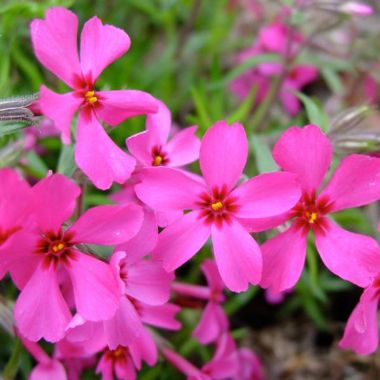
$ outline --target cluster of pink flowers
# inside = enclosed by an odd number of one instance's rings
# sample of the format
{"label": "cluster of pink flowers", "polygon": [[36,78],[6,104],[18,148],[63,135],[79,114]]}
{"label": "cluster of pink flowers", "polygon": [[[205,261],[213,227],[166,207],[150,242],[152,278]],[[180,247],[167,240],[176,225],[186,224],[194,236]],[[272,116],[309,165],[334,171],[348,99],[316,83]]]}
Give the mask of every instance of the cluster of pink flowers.
{"label": "cluster of pink flowers", "polygon": [[[80,205],[81,189],[71,178],[52,173],[32,186],[13,169],[0,169],[0,279],[8,273],[20,292],[14,306],[15,331],[37,362],[30,379],[78,379],[82,370],[94,366],[103,379],[134,379],[143,362],[151,366],[157,362],[159,354],[191,380],[264,379],[261,362],[249,348],[238,348],[232,337],[228,319],[223,308],[225,288],[233,292],[245,292],[250,285],[259,285],[275,294],[293,288],[303,271],[309,232],[313,232],[317,249],[326,267],[337,276],[365,289],[359,304],[349,319],[341,345],[362,354],[373,352],[378,346],[376,312],[380,291],[380,247],[374,238],[344,230],[329,215],[346,208],[358,207],[380,200],[380,158],[356,154],[343,158],[325,186],[323,182],[332,163],[333,149],[328,137],[316,126],[292,127],[284,132],[273,149],[273,157],[280,170],[245,179],[243,175],[249,152],[247,134],[242,124],[217,121],[199,141],[194,125],[171,136],[172,123],[170,111],[162,102],[143,92],[135,90],[100,91],[95,88],[95,81],[104,68],[128,50],[130,41],[126,33],[110,25],[104,25],[95,17],[85,23],[81,36],[80,60],[76,47],[78,22],[74,13],[62,8],[48,10],[45,20],[33,20],[31,27],[34,49],[40,62],[74,90],[70,94],[57,94],[43,86],[39,103],[42,113],[53,120],[65,144],[71,142],[71,119],[79,109],[75,141],[75,159],[78,166],[97,189],[106,190],[115,182],[123,186],[109,195],[114,204],[93,207],[81,213]],[[154,329],[177,330],[182,328],[177,316],[184,297],[205,308],[192,335],[203,345],[215,344],[215,353],[211,360],[200,368],[183,357]],[[126,139],[126,145],[130,155],[113,143],[101,125],[101,120],[114,127],[125,119],[140,114],[147,114],[146,130]],[[174,272],[201,250],[210,241],[214,259],[205,258],[200,266],[208,284],[203,286],[176,281]],[[259,42],[251,51],[284,51],[284,25],[277,23],[262,31]],[[317,74],[314,67],[297,66],[284,83],[283,92],[306,83],[297,79],[297,71],[308,72],[310,80]],[[252,75],[255,82],[282,70],[279,64],[262,64]],[[272,229],[286,223],[287,229],[260,245],[251,234]],[[106,260],[96,256],[94,245],[111,246],[112,254]],[[36,342],[42,339],[55,344],[53,356],[49,357]],[[201,176],[183,167],[199,159]],[[292,114],[299,108],[294,99],[285,103]]]}

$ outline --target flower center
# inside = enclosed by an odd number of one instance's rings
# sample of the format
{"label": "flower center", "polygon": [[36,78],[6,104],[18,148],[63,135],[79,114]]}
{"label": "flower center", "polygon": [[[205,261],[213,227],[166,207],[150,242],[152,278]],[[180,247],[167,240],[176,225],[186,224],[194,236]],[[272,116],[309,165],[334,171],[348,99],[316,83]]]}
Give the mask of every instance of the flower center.
{"label": "flower center", "polygon": [[159,166],[168,164],[169,160],[165,151],[163,151],[162,147],[157,145],[152,148],[151,155],[152,159],[151,164],[153,166]]}
{"label": "flower center", "polygon": [[87,91],[84,96],[87,102],[91,104],[97,103],[98,99],[95,95],[95,93],[92,89],[91,91]]}
{"label": "flower center", "polygon": [[217,201],[213,203],[211,203],[211,208],[216,212],[222,210],[223,208],[224,207],[222,202],[221,201]]}
{"label": "flower center", "polygon": [[318,217],[318,213],[317,212],[313,212],[307,211],[305,213],[305,217],[310,224],[314,224],[316,221]]}
{"label": "flower center", "polygon": [[57,253],[61,253],[65,248],[65,244],[62,242],[56,242],[52,244],[51,249],[53,252],[57,254]]}
{"label": "flower center", "polygon": [[161,165],[162,161],[163,161],[163,157],[161,155],[157,155],[154,157],[153,164],[155,166],[157,166]]}
{"label": "flower center", "polygon": [[116,362],[120,363],[124,363],[128,361],[129,353],[129,351],[127,347],[119,346],[114,350],[110,350],[109,348],[106,348],[105,353],[107,359],[114,363]]}

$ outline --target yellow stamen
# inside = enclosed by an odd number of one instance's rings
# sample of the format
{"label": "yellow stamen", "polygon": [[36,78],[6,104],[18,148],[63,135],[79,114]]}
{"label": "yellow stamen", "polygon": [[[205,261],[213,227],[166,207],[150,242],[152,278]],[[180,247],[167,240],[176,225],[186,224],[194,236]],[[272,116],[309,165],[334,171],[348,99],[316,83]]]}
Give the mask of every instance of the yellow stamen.
{"label": "yellow stamen", "polygon": [[52,246],[52,250],[56,253],[64,249],[65,246],[64,243],[60,242],[60,243],[55,244]]}
{"label": "yellow stamen", "polygon": [[95,97],[95,92],[93,91],[87,91],[85,94],[85,98],[89,103],[93,104],[97,102],[98,100],[96,96]]}
{"label": "yellow stamen", "polygon": [[309,223],[312,224],[315,222],[318,216],[316,212],[306,212],[306,218],[307,218]]}
{"label": "yellow stamen", "polygon": [[120,347],[117,348],[113,351],[112,352],[113,356],[117,358],[118,357],[120,357],[124,355],[124,351],[122,347],[118,346]]}
{"label": "yellow stamen", "polygon": [[218,202],[215,202],[211,204],[211,208],[215,211],[220,211],[223,207],[223,203],[220,201],[216,201]]}
{"label": "yellow stamen", "polygon": [[156,155],[154,158],[153,166],[154,164],[154,166],[158,166],[161,165],[161,164],[163,160],[163,159],[160,155]]}

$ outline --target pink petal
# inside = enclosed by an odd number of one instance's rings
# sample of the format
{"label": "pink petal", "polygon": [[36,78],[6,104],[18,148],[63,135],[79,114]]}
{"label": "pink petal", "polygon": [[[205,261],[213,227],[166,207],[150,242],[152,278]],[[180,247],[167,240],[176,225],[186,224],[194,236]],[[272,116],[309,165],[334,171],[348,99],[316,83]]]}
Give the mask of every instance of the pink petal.
{"label": "pink petal", "polygon": [[209,128],[202,139],[200,151],[200,166],[204,177],[209,187],[221,187],[225,184],[229,190],[234,186],[240,177],[245,166],[248,154],[248,142],[244,128],[240,123],[235,123],[230,126],[224,121],[219,121]]}
{"label": "pink petal", "polygon": [[152,156],[150,135],[148,131],[144,131],[136,134],[127,138],[126,143],[128,149],[131,154],[141,163],[145,166],[151,166],[153,158]]}
{"label": "pink petal", "polygon": [[132,304],[126,297],[122,297],[117,311],[113,318],[104,321],[104,327],[107,338],[108,347],[113,350],[117,348],[119,345],[123,346],[127,346],[130,344],[143,333],[144,328],[137,312],[135,308]]}
{"label": "pink petal", "polygon": [[84,319],[91,321],[97,321],[111,318],[115,313],[119,305],[121,295],[119,286],[110,266],[103,262],[93,257],[81,253],[77,251],[74,260],[71,261],[71,265],[67,269],[72,281],[77,311]]}
{"label": "pink petal", "polygon": [[72,88],[77,88],[82,76],[78,57],[77,44],[78,18],[73,12],[61,7],[55,7],[46,11],[46,19],[42,20],[36,19],[31,22],[31,34],[34,51],[38,59],[43,65]]}
{"label": "pink petal", "polygon": [[172,123],[171,115],[170,111],[166,105],[161,101],[157,100],[158,109],[156,113],[147,115],[146,124],[146,129],[149,133],[151,141],[152,146],[163,146],[167,141],[171,127]]}
{"label": "pink petal", "polygon": [[194,180],[179,170],[173,168],[159,167],[153,168],[145,168],[141,173],[142,183],[136,185],[135,190],[138,197],[146,204],[155,210],[162,211],[176,211],[186,209],[198,208],[197,204],[200,194],[206,191],[205,187],[199,182]]}
{"label": "pink petal", "polygon": [[326,226],[324,231],[315,234],[317,248],[324,263],[331,272],[344,279],[351,282],[360,287],[365,287],[369,285],[372,279],[377,273],[380,267],[380,249],[377,242],[371,237],[350,232],[340,227],[330,220],[326,220]]}
{"label": "pink petal", "polygon": [[60,174],[54,174],[39,181],[32,189],[33,201],[33,209],[38,223],[43,232],[54,231],[59,231],[62,225],[72,214],[76,205],[76,201],[81,192],[79,187],[70,179]]}
{"label": "pink petal", "polygon": [[46,363],[39,363],[32,371],[29,376],[29,380],[52,380],[50,379],[59,380],[67,380],[66,372],[64,367],[59,361],[55,360],[51,360],[50,362]]}
{"label": "pink petal", "polygon": [[262,258],[260,249],[256,242],[244,228],[240,223],[233,219],[228,223],[224,223],[220,229],[213,224],[211,234],[214,254],[217,266],[220,274],[227,288],[235,292],[239,292],[247,290],[249,284],[256,284],[261,280],[262,264]]}
{"label": "pink petal", "polygon": [[141,369],[141,361],[144,360],[147,364],[151,366],[155,364],[157,360],[157,348],[154,340],[153,339],[151,334],[144,328],[138,339],[137,339],[131,344],[129,346],[130,353],[137,369]]}
{"label": "pink petal", "polygon": [[150,253],[157,244],[158,236],[158,230],[155,213],[145,207],[144,212],[144,217],[142,225],[140,229],[136,235],[132,238],[126,242],[121,243],[115,247],[115,251],[125,251],[129,259],[133,257],[136,261],[148,253]]}
{"label": "pink petal", "polygon": [[181,327],[181,323],[175,319],[176,315],[181,310],[179,306],[173,304],[167,303],[167,304],[152,306],[154,305],[145,305],[141,306],[141,317],[144,323],[157,327],[166,329],[171,330],[179,330]]}
{"label": "pink petal", "polygon": [[298,98],[294,95],[294,91],[298,90],[299,89],[292,84],[290,84],[285,81],[282,87],[279,95],[282,103],[283,108],[287,111],[289,115],[294,116],[298,114],[301,110],[301,104]]}
{"label": "pink petal", "polygon": [[70,229],[74,234],[74,238],[76,242],[103,245],[112,245],[121,243],[127,241],[136,235],[142,225],[143,219],[143,209],[139,206],[132,203],[127,205],[106,205],[94,207],[89,209],[74,223]]}
{"label": "pink petal", "polygon": [[80,61],[83,74],[88,83],[94,83],[102,71],[109,65],[125,53],[130,48],[130,38],[124,31],[111,25],[103,25],[100,19],[95,16],[90,19],[84,24],[81,35],[80,54]]}
{"label": "pink petal", "polygon": [[224,289],[224,284],[221,278],[216,264],[214,260],[210,259],[206,259],[202,264],[201,267],[202,271],[205,276],[206,277],[208,286],[209,286],[213,293],[222,293]]}
{"label": "pink petal", "polygon": [[332,203],[332,211],[336,211],[348,208],[358,207],[364,205],[374,202],[380,199],[380,158],[357,154],[353,154],[343,159],[326,187],[319,197],[328,197]]}
{"label": "pink petal", "polygon": [[199,379],[209,379],[209,377],[203,377],[199,369],[189,362],[184,358],[175,352],[168,349],[167,348],[163,348],[162,352],[165,358],[174,366],[180,371],[187,376],[198,380]]}
{"label": "pink petal", "polygon": [[259,232],[268,230],[276,227],[284,223],[293,217],[290,211],[282,214],[265,218],[247,218],[249,219],[242,218],[238,218],[239,222],[250,232]]}
{"label": "pink petal", "polygon": [[79,108],[83,100],[72,92],[61,94],[56,93],[44,86],[41,85],[39,103],[42,113],[53,121],[55,126],[61,133],[61,138],[63,143],[68,144],[71,142],[71,122],[75,113]]}
{"label": "pink petal", "polygon": [[162,267],[160,263],[149,260],[141,260],[127,268],[126,294],[141,301],[150,305],[158,305],[166,303],[169,299],[170,295],[170,283],[174,276],[166,272]]}
{"label": "pink petal", "polygon": [[135,167],[135,160],[122,150],[110,139],[97,119],[93,116],[88,117],[82,111],[79,116],[77,132],[77,141],[75,149],[75,159],[77,164],[98,189],[105,190],[111,187],[113,181],[122,184],[129,178]]}
{"label": "pink petal", "polygon": [[160,233],[157,245],[152,252],[155,258],[162,261],[164,269],[170,273],[182,265],[201,249],[208,239],[210,235],[210,227],[204,224],[202,220],[200,220],[198,212],[191,212],[186,214],[180,219],[166,227],[163,232]]}
{"label": "pink petal", "polygon": [[265,288],[269,288],[274,294],[291,288],[296,284],[300,277],[303,269],[306,255],[306,251],[307,237],[302,230],[293,225],[287,230],[266,241],[261,247],[263,255],[263,275],[260,285]]}
{"label": "pink petal", "polygon": [[193,127],[186,128],[174,135],[174,136],[165,147],[169,157],[169,166],[176,167],[183,166],[197,160],[199,157],[200,145],[200,141],[195,134],[197,127],[195,126]]}
{"label": "pink petal", "polygon": [[139,115],[143,115],[153,113],[157,111],[157,100],[147,93],[136,90],[116,90],[112,91],[103,91],[95,92],[99,100],[96,107],[96,113],[99,118],[112,126],[116,126],[128,118]]}
{"label": "pink petal", "polygon": [[297,177],[294,173],[280,172],[278,173],[272,173],[262,174],[252,178],[244,183],[233,191],[232,195],[238,197],[238,201],[241,206],[234,215],[239,218],[266,218],[272,216],[276,216],[290,210],[298,201],[301,195],[301,191]]}
{"label": "pink petal", "polygon": [[353,311],[349,318],[342,338],[339,343],[339,347],[347,349],[351,349],[359,355],[366,355],[374,353],[377,349],[378,345],[378,321],[377,317],[378,297],[378,288],[370,286],[363,293],[358,304]]}
{"label": "pink petal", "polygon": [[312,125],[308,125],[303,128],[297,127],[292,127],[283,133],[273,149],[273,156],[275,160],[282,169],[286,171],[292,172],[298,175],[303,189],[308,192],[314,192],[320,185],[331,163],[332,157],[332,146],[329,140],[321,131],[317,126]]}
{"label": "pink petal", "polygon": [[70,321],[71,317],[68,307],[60,291],[56,272],[53,266],[46,268],[41,265],[35,271],[33,275],[17,299],[14,312],[17,327],[23,336],[32,341],[37,341],[43,338],[50,342],[56,342],[63,338],[65,334],[65,330]]}
{"label": "pink petal", "polygon": [[228,330],[229,324],[228,319],[224,312],[222,307],[217,303],[213,302],[209,302],[206,306],[203,312],[201,319],[194,330],[192,335],[198,339],[200,343],[204,345],[208,344],[218,339],[222,334]]}

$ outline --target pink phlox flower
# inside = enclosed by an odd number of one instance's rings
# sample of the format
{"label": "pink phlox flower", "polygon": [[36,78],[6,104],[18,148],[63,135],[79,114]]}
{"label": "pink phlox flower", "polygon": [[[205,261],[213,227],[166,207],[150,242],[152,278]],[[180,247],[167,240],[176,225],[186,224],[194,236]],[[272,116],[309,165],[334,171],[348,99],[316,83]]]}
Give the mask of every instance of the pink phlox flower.
{"label": "pink phlox flower", "polygon": [[135,160],[119,148],[109,137],[99,122],[100,119],[114,127],[127,118],[157,111],[156,99],[146,93],[134,90],[96,91],[95,86],[97,78],[106,67],[125,53],[130,48],[130,39],[124,31],[111,25],[104,25],[96,16],[85,22],[81,35],[80,56],[77,47],[78,17],[66,8],[55,7],[48,9],[45,20],[35,19],[31,24],[31,33],[34,50],[37,57],[42,64],[71,88],[73,92],[58,94],[43,86],[41,87],[39,103],[42,113],[52,119],[61,133],[62,141],[67,144],[71,142],[71,121],[76,111],[79,110],[78,124],[76,134],[75,159],[77,164],[96,186],[101,189],[108,189],[114,181],[121,183],[126,181],[134,169]]}
{"label": "pink phlox flower", "polygon": [[201,143],[200,156],[200,166],[205,180],[200,181],[176,169],[164,167],[145,168],[142,173],[142,183],[135,185],[136,193],[141,200],[156,211],[174,211],[191,210],[165,228],[159,235],[158,243],[152,253],[156,260],[161,260],[165,269],[170,273],[189,260],[206,242],[211,235],[215,259],[221,277],[228,288],[237,292],[246,290],[249,283],[256,284],[260,281],[262,261],[260,248],[244,226],[251,219],[260,220],[282,214],[295,205],[301,194],[295,175],[288,173],[267,173],[253,178],[238,186],[237,183],[242,174],[248,156],[248,142],[243,126],[237,123],[230,126],[223,120],[213,125],[206,133]]}
{"label": "pink phlox flower", "polygon": [[380,295],[380,276],[377,276],[369,286],[364,291],[357,305],[351,314],[347,322],[343,336],[339,343],[339,347],[347,349],[351,349],[359,355],[366,355],[374,353],[377,349],[378,345],[378,321],[377,312]]}
{"label": "pink phlox flower", "polygon": [[174,134],[168,142],[168,140],[172,126],[171,113],[165,104],[160,101],[158,112],[154,114],[148,114],[146,122],[146,130],[130,137],[126,139],[126,144],[130,153],[134,156],[142,167],[151,166],[159,166],[180,167],[190,163],[198,159],[200,146],[200,141],[195,134],[197,128],[196,126],[185,128]]}
{"label": "pink phlox flower", "polygon": [[220,276],[216,265],[214,261],[209,258],[202,263],[201,268],[207,280],[208,287],[204,286],[178,283],[173,283],[172,288],[175,293],[182,295],[189,296],[203,300],[204,299],[208,301],[203,311],[201,318],[193,332],[193,336],[197,338],[202,344],[208,344],[218,339],[229,327],[228,319],[223,309],[222,304],[225,300],[225,297],[223,293],[224,288],[224,284]]}
{"label": "pink phlox flower", "polygon": [[64,224],[72,215],[80,189],[75,183],[62,175],[57,174],[41,179],[32,189],[31,205],[35,224],[29,228],[21,230],[17,238],[9,248],[10,256],[12,261],[9,265],[12,278],[21,291],[16,303],[14,311],[16,323],[22,335],[35,342],[43,337],[48,341],[53,342],[63,338],[67,326],[71,318],[71,313],[61,290],[61,279],[70,279],[77,313],[88,320],[97,321],[111,318],[117,310],[121,296],[120,289],[110,265],[90,255],[81,252],[81,244],[113,245],[121,243],[136,235],[142,223],[143,213],[140,207],[134,204],[117,206],[111,205],[94,207],[86,211],[77,221],[70,225]]}
{"label": "pink phlox flower", "polygon": [[237,374],[235,377],[236,380],[263,380],[265,379],[263,367],[262,363],[258,357],[251,349],[243,347],[243,348],[238,349],[238,365],[239,363]]}
{"label": "pink phlox flower", "polygon": [[380,264],[380,250],[376,241],[371,237],[347,231],[335,223],[328,215],[344,209],[358,207],[377,201],[380,197],[380,159],[364,155],[355,154],[345,157],[340,163],[326,186],[321,190],[322,182],[331,164],[333,151],[332,145],[327,137],[317,126],[309,125],[303,128],[292,127],[285,131],[274,147],[273,156],[278,165],[284,170],[298,174],[304,195],[290,213],[284,215],[284,220],[293,220],[290,228],[265,242],[262,247],[263,255],[263,276],[261,285],[266,288],[271,287],[274,293],[281,292],[294,286],[300,277],[305,260],[308,233],[313,230],[317,250],[327,268],[336,275],[361,287],[368,286],[376,274]]}

